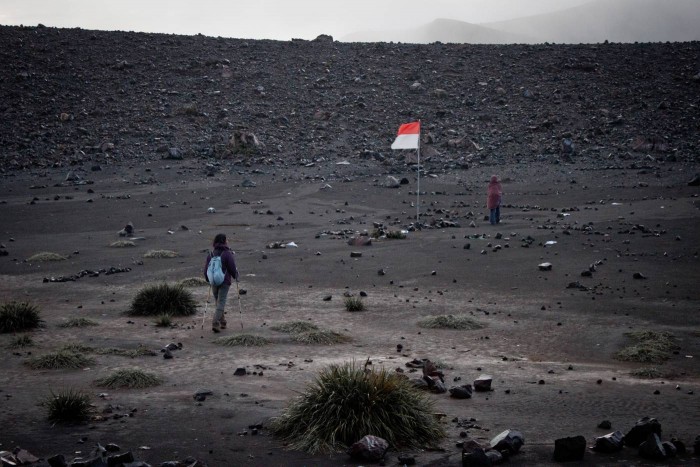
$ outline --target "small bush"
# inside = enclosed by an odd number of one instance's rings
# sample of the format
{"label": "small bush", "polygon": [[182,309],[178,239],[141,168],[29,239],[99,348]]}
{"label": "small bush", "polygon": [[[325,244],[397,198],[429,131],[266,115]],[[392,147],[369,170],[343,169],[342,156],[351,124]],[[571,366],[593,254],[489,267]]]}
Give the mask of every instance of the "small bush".
{"label": "small bush", "polygon": [[65,328],[76,327],[83,327],[96,326],[99,324],[94,321],[87,318],[73,318],[63,323],[59,324],[59,327]]}
{"label": "small bush", "polygon": [[16,337],[8,344],[8,348],[14,349],[21,348],[30,347],[34,345],[33,339],[28,335],[21,335]]}
{"label": "small bush", "polygon": [[350,337],[334,331],[326,330],[315,330],[317,331],[312,331],[294,334],[292,336],[292,340],[299,343],[306,344],[331,345],[334,344],[345,343],[351,341]]}
{"label": "small bush", "polygon": [[113,373],[108,377],[96,380],[95,382],[98,386],[110,389],[125,388],[133,389],[134,388],[146,388],[160,385],[162,383],[162,379],[154,374],[145,372],[139,369],[121,369]]}
{"label": "small bush", "polygon": [[630,373],[633,376],[641,378],[650,379],[654,379],[661,378],[665,376],[658,368],[654,367],[646,367],[635,370]]}
{"label": "small bush", "polygon": [[215,339],[213,343],[220,345],[230,347],[237,346],[254,347],[267,345],[270,342],[265,338],[260,336],[256,336],[248,334],[242,334],[240,335],[223,337]]}
{"label": "small bush", "polygon": [[305,321],[291,321],[276,325],[271,326],[272,330],[285,333],[291,333],[293,334],[298,333],[319,330],[318,326],[312,323]]}
{"label": "small bush", "polygon": [[404,239],[406,238],[406,234],[401,231],[388,231],[386,234],[386,238],[389,239]]}
{"label": "small bush", "polygon": [[128,240],[119,240],[110,244],[110,247],[117,248],[135,247],[136,246],[135,242]]}
{"label": "small bush", "polygon": [[79,353],[75,353],[63,350],[58,352],[46,354],[41,356],[37,356],[30,359],[26,362],[29,367],[33,369],[79,369],[87,367],[94,364],[94,359],[91,358]]}
{"label": "small bush", "polygon": [[670,358],[672,352],[678,348],[672,334],[666,332],[644,331],[637,331],[624,334],[635,343],[620,350],[615,356],[618,360],[645,363],[661,363]]}
{"label": "small bush", "polygon": [[169,250],[148,250],[144,255],[145,258],[174,258],[180,256],[177,252]]}
{"label": "small bush", "polygon": [[344,304],[347,311],[352,312],[364,311],[365,307],[363,302],[360,298],[356,297],[346,297],[344,300]]}
{"label": "small bush", "polygon": [[155,320],[155,325],[158,327],[169,327],[173,325],[172,317],[171,315],[166,313],[167,314],[162,314],[157,316]]}
{"label": "small bush", "polygon": [[156,356],[157,352],[142,346],[140,346],[135,349],[111,348],[97,348],[78,343],[69,343],[60,348],[60,352],[68,352],[84,354],[112,355],[133,358],[144,356]]}
{"label": "small bush", "polygon": [[46,408],[48,420],[52,422],[66,423],[71,422],[80,422],[88,420],[91,416],[93,411],[89,395],[79,391],[68,390],[54,394],[52,391],[51,396],[41,403]]}
{"label": "small bush", "polygon": [[179,283],[180,286],[185,287],[191,287],[189,288],[198,287],[209,286],[209,283],[204,279],[200,277],[191,277],[181,280]]}
{"label": "small bush", "polygon": [[470,330],[480,329],[484,327],[481,323],[479,323],[470,317],[465,315],[440,315],[438,316],[430,316],[418,322],[418,326],[425,328],[438,329]]}
{"label": "small bush", "polygon": [[25,331],[33,329],[39,326],[41,322],[39,311],[37,307],[26,302],[17,302],[13,301],[2,305],[0,308],[0,332],[4,333]]}
{"label": "small bush", "polygon": [[409,381],[394,373],[382,369],[369,371],[349,364],[330,366],[320,372],[315,382],[308,386],[305,391],[284,410],[281,416],[273,419],[270,427],[273,433],[282,438],[292,448],[314,453],[345,450],[350,445],[369,433],[386,439],[393,448],[417,448],[435,445],[446,436],[444,430],[432,412],[434,404],[427,394],[412,387]]}
{"label": "small bush", "polygon": [[173,286],[166,284],[148,286],[140,290],[133,301],[128,313],[134,316],[156,316],[166,314],[174,316],[188,316],[196,313],[196,304],[192,295],[189,291],[180,286]]}
{"label": "small bush", "polygon": [[69,343],[64,345],[63,345],[59,351],[77,353],[83,354],[92,353],[96,350],[92,347],[79,343]]}
{"label": "small bush", "polygon": [[27,259],[28,262],[41,262],[62,261],[68,259],[67,257],[56,253],[50,252],[41,252],[32,256]]}

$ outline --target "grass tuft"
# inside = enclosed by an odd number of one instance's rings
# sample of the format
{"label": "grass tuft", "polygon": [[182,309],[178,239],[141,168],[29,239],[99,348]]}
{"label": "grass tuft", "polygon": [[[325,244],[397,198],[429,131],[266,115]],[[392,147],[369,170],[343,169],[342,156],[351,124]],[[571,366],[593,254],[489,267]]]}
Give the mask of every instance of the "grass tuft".
{"label": "grass tuft", "polygon": [[200,277],[189,277],[191,278],[186,278],[180,281],[178,284],[183,287],[191,287],[189,288],[198,287],[209,286],[209,283],[204,279]]}
{"label": "grass tuft", "polygon": [[68,259],[67,257],[56,253],[50,252],[41,252],[31,256],[26,260],[29,262],[41,262],[62,261]]}
{"label": "grass tuft", "polygon": [[31,369],[80,369],[94,364],[94,359],[91,358],[79,353],[64,350],[60,351],[30,358],[26,363]]}
{"label": "grass tuft", "polygon": [[136,246],[135,242],[128,240],[119,240],[110,244],[109,246],[115,248],[119,248],[134,247]]}
{"label": "grass tuft", "polygon": [[269,340],[265,338],[260,336],[256,336],[248,334],[243,334],[239,335],[222,337],[218,338],[213,341],[216,344],[229,347],[237,346],[254,347],[263,346],[269,344]]}
{"label": "grass tuft", "polygon": [[164,258],[174,258],[180,256],[177,252],[169,250],[148,250],[144,255],[145,258],[157,258],[155,259]]}
{"label": "grass tuft", "polygon": [[484,328],[484,325],[476,321],[472,318],[466,315],[440,315],[436,316],[429,316],[421,320],[417,323],[419,327],[434,329],[472,330]]}
{"label": "grass tuft", "polygon": [[365,307],[363,302],[361,298],[355,297],[346,297],[344,300],[344,304],[347,311],[352,312],[364,311]]}
{"label": "grass tuft", "polygon": [[284,333],[291,333],[293,334],[305,332],[319,330],[318,326],[310,322],[304,321],[291,321],[271,326],[272,330]]}
{"label": "grass tuft", "polygon": [[73,318],[60,324],[59,323],[59,327],[65,328],[78,327],[82,327],[97,326],[98,324],[97,322],[87,318]]}
{"label": "grass tuft", "polygon": [[41,322],[39,311],[37,307],[26,302],[18,302],[14,301],[3,304],[0,308],[0,332],[4,333],[25,331],[33,329],[39,326]]}
{"label": "grass tuft", "polygon": [[69,343],[63,345],[59,351],[60,352],[67,352],[85,354],[94,352],[96,348],[79,343]]}
{"label": "grass tuft", "polygon": [[622,361],[630,361],[644,363],[661,363],[670,358],[673,351],[679,348],[675,342],[675,338],[672,334],[667,332],[645,331],[637,331],[624,334],[633,341],[633,344],[625,347],[616,353],[615,358]]}
{"label": "grass tuft", "polygon": [[314,330],[316,331],[311,331],[293,334],[291,339],[298,343],[307,344],[328,345],[344,343],[351,341],[349,336],[330,330]]}
{"label": "grass tuft", "polygon": [[368,371],[353,364],[331,365],[321,371],[314,382],[276,418],[272,420],[270,427],[273,433],[288,443],[290,448],[302,450],[311,453],[341,451],[367,434],[371,434],[386,439],[393,448],[418,448],[435,445],[445,437],[444,429],[432,412],[434,404],[427,394],[412,387],[409,381],[392,372],[383,369]]}
{"label": "grass tuft", "polygon": [[630,372],[631,375],[636,377],[648,379],[653,379],[662,378],[666,375],[656,367],[644,367]]}
{"label": "grass tuft", "polygon": [[169,327],[173,325],[172,315],[165,313],[160,315],[156,316],[155,321],[155,326],[160,327]]}
{"label": "grass tuft", "polygon": [[125,388],[133,389],[134,388],[144,388],[157,386],[162,383],[162,379],[154,374],[145,372],[139,369],[121,369],[116,371],[109,376],[95,381],[98,386],[110,389]]}
{"label": "grass tuft", "polygon": [[70,343],[64,345],[58,352],[66,352],[84,354],[112,355],[133,358],[144,356],[156,356],[157,352],[140,345],[136,349],[113,348],[97,348],[78,343]]}
{"label": "grass tuft", "polygon": [[34,342],[32,338],[28,335],[18,335],[8,344],[8,348],[13,349],[23,348],[28,347],[34,346]]}
{"label": "grass tuft", "polygon": [[47,409],[47,417],[49,421],[61,423],[80,422],[88,420],[92,414],[93,409],[89,395],[80,391],[68,390],[55,394],[52,392],[50,396],[41,403]]}
{"label": "grass tuft", "polygon": [[165,314],[169,314],[175,316],[188,316],[196,313],[196,303],[190,291],[186,290],[180,285],[173,286],[166,284],[146,286],[138,292],[132,303],[128,313],[133,316],[156,316]]}

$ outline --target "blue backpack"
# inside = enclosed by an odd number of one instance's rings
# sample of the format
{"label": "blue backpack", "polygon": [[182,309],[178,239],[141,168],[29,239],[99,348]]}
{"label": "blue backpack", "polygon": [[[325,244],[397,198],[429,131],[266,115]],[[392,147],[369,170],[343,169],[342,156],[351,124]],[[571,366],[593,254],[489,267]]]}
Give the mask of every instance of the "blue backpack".
{"label": "blue backpack", "polygon": [[225,276],[220,255],[216,256],[213,251],[210,254],[211,259],[207,268],[207,278],[210,284],[214,286],[219,286],[224,283]]}

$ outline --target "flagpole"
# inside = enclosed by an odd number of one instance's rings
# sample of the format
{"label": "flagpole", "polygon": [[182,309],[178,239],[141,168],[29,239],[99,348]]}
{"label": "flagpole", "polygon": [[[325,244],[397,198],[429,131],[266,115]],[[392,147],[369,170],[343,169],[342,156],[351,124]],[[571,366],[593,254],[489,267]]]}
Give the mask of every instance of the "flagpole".
{"label": "flagpole", "polygon": [[[417,147],[417,163],[418,161],[417,170],[418,171],[417,178],[417,203],[416,207],[417,211],[416,220],[416,228],[419,228],[419,218],[420,196],[420,147],[421,143],[420,132],[419,130],[418,144]],[[420,119],[419,124],[420,126]]]}

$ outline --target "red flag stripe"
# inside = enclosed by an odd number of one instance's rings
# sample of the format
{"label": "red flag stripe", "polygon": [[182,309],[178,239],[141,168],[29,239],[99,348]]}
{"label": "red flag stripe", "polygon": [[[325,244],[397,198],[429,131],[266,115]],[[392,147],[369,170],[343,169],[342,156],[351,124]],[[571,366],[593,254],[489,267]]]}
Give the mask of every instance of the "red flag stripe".
{"label": "red flag stripe", "polygon": [[419,134],[420,134],[420,122],[410,122],[412,123],[402,124],[400,127],[398,131],[398,135]]}

